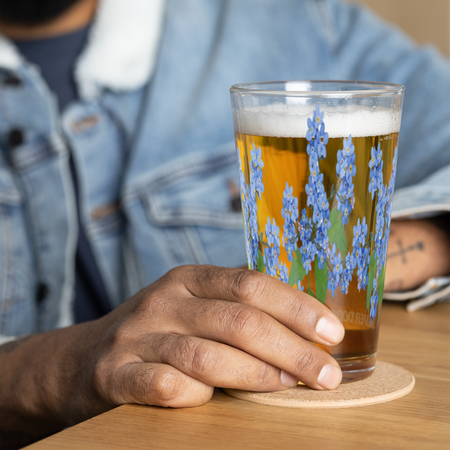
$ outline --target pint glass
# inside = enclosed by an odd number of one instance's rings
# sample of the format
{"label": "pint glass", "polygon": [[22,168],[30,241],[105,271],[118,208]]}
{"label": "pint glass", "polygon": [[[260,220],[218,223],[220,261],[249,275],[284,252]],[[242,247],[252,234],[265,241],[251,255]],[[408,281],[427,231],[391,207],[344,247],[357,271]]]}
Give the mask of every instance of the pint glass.
{"label": "pint glass", "polygon": [[249,268],[268,274],[312,296],[332,310],[345,326],[345,337],[341,344],[322,348],[336,358],[343,372],[343,382],[359,380],[370,376],[375,368],[379,325],[385,275],[392,200],[398,155],[397,149],[404,87],[398,85],[381,83],[326,81],[289,81],[233,85],[231,92],[241,196]]}

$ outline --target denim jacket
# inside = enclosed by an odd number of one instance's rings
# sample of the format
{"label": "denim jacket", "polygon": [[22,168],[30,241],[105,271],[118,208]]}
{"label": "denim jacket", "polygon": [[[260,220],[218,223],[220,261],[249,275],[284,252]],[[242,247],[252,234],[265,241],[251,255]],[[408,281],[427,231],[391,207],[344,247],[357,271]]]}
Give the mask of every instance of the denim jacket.
{"label": "denim jacket", "polygon": [[[163,13],[152,16],[146,8],[147,0],[102,1],[90,43],[80,60],[76,75],[81,98],[59,114],[53,97],[36,68],[23,60],[6,38],[0,38],[0,334],[4,341],[10,337],[71,325],[76,237],[76,209],[68,162],[70,147],[79,176],[82,221],[113,306],[117,306],[142,287],[151,283],[172,268],[182,264],[213,264],[231,267],[245,265],[246,260],[241,211],[236,211],[234,186],[238,185],[233,128],[228,89],[234,83],[278,79],[354,79],[388,81],[406,85],[394,208],[394,218],[450,211],[450,63],[431,48],[417,49],[408,38],[362,9],[333,0],[171,0],[155,2]],[[116,8],[116,18],[107,8]]]}

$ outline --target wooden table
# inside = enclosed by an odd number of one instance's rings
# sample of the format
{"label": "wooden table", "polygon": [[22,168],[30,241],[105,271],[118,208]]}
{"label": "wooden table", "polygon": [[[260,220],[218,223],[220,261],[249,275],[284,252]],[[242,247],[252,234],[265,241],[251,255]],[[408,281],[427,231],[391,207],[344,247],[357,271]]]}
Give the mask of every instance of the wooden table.
{"label": "wooden table", "polygon": [[197,408],[176,410],[134,405],[125,405],[89,420],[28,447],[33,450],[48,449],[209,449],[217,450],[224,449],[352,449],[450,449],[450,303],[442,304],[414,313],[406,313],[404,305],[384,303],[382,313],[379,353],[379,359],[400,365],[411,371],[416,376],[416,385],[413,391],[405,397],[388,403],[363,407],[334,410],[302,410],[258,405],[231,398],[218,389],[207,405]]}

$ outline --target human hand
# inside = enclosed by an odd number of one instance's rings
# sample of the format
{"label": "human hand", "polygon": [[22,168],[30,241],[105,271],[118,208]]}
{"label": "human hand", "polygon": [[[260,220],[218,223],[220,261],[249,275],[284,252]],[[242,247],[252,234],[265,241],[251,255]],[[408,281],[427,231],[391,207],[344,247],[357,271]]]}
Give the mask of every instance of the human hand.
{"label": "human hand", "polygon": [[406,291],[421,285],[429,279],[433,277],[450,275],[450,240],[448,234],[428,220],[401,220],[392,221],[387,254],[387,261],[385,285],[385,291]]}
{"label": "human hand", "polygon": [[298,380],[316,389],[331,389],[338,386],[342,376],[338,363],[328,354],[309,341],[327,345],[340,343],[344,335],[344,328],[331,311],[315,299],[267,275],[247,270],[222,268],[211,266],[184,266],[171,271],[155,283],[141,291],[114,311],[98,321],[96,336],[86,356],[85,373],[78,390],[86,390],[85,382],[90,382],[97,397],[95,414],[124,403],[133,403],[177,407],[197,406],[206,403],[211,397],[214,386],[259,391],[283,390],[296,385]]}

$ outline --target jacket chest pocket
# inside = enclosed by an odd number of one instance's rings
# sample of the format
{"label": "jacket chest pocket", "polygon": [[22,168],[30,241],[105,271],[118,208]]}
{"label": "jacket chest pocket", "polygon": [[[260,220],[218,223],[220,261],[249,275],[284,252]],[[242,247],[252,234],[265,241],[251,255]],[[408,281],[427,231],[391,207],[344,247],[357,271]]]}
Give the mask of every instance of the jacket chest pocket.
{"label": "jacket chest pocket", "polygon": [[202,153],[183,158],[170,165],[166,165],[150,176],[140,186],[135,188],[133,196],[140,201],[129,202],[128,210],[133,224],[133,239],[141,270],[142,284],[149,284],[175,266],[186,264],[211,264],[229,267],[235,267],[246,265],[246,260],[242,213],[240,209],[238,177],[235,152],[229,148],[207,155]]}

